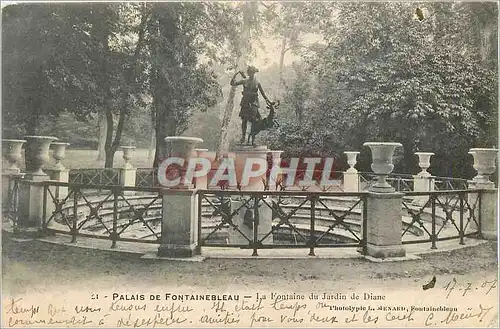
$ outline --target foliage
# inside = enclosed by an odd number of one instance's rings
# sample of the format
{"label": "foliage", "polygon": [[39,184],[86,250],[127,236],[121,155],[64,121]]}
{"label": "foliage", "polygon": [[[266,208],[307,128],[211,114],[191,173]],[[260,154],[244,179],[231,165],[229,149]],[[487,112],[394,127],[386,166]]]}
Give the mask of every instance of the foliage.
{"label": "foliage", "polygon": [[[496,124],[496,88],[495,71],[481,60],[477,46],[469,42],[477,39],[463,32],[463,23],[470,24],[471,11],[457,4],[425,4],[435,16],[420,22],[413,17],[415,5],[406,3],[341,4],[338,22],[325,29],[323,35],[328,44],[312,58],[308,70],[314,74],[317,89],[312,91],[304,81],[295,82],[290,103],[302,109],[315,129],[300,128],[303,139],[302,148],[308,147],[310,130],[337,141],[345,148],[362,150],[362,143],[369,140],[382,141],[401,141],[404,146],[404,162],[399,164],[398,171],[415,172],[415,151],[432,151],[436,153],[436,174],[452,174],[460,175],[458,167],[464,168],[468,149],[475,146],[494,146],[497,137],[493,134]],[[324,144],[324,148],[335,149],[335,143]],[[313,100],[312,106],[305,104],[304,99]],[[294,134],[297,130],[293,130],[281,134]]]}
{"label": "foliage", "polygon": [[[220,89],[214,73],[206,64],[200,63],[199,59],[205,49],[210,49],[206,38],[200,37],[208,34],[213,27],[209,23],[210,9],[217,10],[221,7],[206,6],[200,3],[156,3],[151,9],[151,16],[147,28],[146,39],[150,66],[148,79],[150,92],[153,98],[153,108],[155,119],[155,127],[157,143],[155,161],[154,166],[164,155],[162,145],[166,136],[179,135],[187,128],[187,123],[194,110],[204,110],[215,105],[220,94]],[[214,37],[213,44],[217,44],[220,40]]]}
{"label": "foliage", "polygon": [[55,116],[59,113],[67,110],[76,114],[80,119],[85,117],[93,110],[94,100],[91,96],[97,94],[97,87],[91,73],[90,59],[86,50],[90,42],[87,24],[88,11],[81,5],[18,4],[3,8],[2,46],[3,50],[3,110],[4,122],[19,123],[29,134],[35,134],[40,127],[41,116]]}
{"label": "foliage", "polygon": [[[266,36],[282,41],[279,55],[274,64],[258,73],[264,88],[271,98],[278,96],[282,102],[278,112],[279,129],[262,134],[268,146],[286,151],[287,155],[341,156],[344,150],[364,150],[362,143],[369,140],[400,141],[405,146],[396,156],[404,160],[396,163],[396,171],[416,172],[414,151],[436,152],[430,172],[439,175],[470,176],[470,158],[466,153],[470,147],[493,147],[497,145],[497,5],[493,3],[294,3],[264,2],[254,6],[220,2],[181,2],[177,3],[142,3],[20,4],[3,7],[3,132],[8,138],[54,131],[72,144],[93,143],[98,113],[106,113],[108,132],[106,140],[106,166],[112,165],[114,153],[121,143],[147,144],[149,127],[154,127],[157,141],[157,158],[162,156],[163,138],[169,135],[202,134],[207,146],[219,149],[221,141],[235,134],[228,127],[235,114],[233,108],[234,90],[225,89],[230,73],[246,64]],[[289,51],[302,60],[291,66],[286,66],[284,59]],[[361,152],[360,169],[369,170],[369,152]],[[417,6],[423,9],[424,18],[421,22],[414,15]]]}

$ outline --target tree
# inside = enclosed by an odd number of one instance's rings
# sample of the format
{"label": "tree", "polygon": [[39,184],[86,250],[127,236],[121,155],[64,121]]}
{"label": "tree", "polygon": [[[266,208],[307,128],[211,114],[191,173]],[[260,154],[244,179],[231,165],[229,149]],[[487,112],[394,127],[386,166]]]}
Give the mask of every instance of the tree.
{"label": "tree", "polygon": [[199,57],[210,48],[207,44],[207,40],[201,36],[207,35],[211,28],[210,9],[217,10],[221,8],[199,3],[158,3],[153,5],[150,19],[147,26],[147,40],[150,59],[149,78],[149,86],[153,101],[152,105],[155,119],[156,153],[153,166],[157,167],[161,159],[165,157],[163,145],[165,137],[181,134],[187,127],[187,122],[193,111],[198,109],[203,110],[216,104],[220,91],[215,75],[206,64],[200,63]]}
{"label": "tree", "polygon": [[55,116],[66,110],[75,114],[78,119],[86,119],[95,108],[92,96],[97,91],[97,87],[91,76],[90,58],[85,50],[90,42],[89,32],[87,26],[88,10],[85,5],[49,4],[20,4],[7,6],[3,10],[2,44],[3,48],[3,111],[4,121],[13,124],[18,123],[27,134],[37,134],[41,127],[41,122],[44,116]]}
{"label": "tree", "polygon": [[[57,115],[65,111],[73,112],[78,120],[86,121],[95,113],[103,113],[106,119],[105,166],[112,167],[114,154],[119,146],[126,118],[130,109],[141,102],[141,79],[142,71],[139,67],[139,58],[142,48],[146,12],[138,10],[141,5],[84,3],[82,4],[36,4],[7,6],[4,10],[4,84],[5,88],[4,107],[4,120],[11,122],[18,122],[23,125],[28,134],[36,134],[44,117]],[[139,13],[139,24],[134,25],[132,17],[135,13]],[[136,32],[139,37],[130,42],[130,36]],[[117,124],[114,132],[115,119]]]}
{"label": "tree", "polygon": [[278,98],[281,98],[285,82],[283,76],[283,71],[285,60],[285,56],[290,52],[298,54],[303,53],[309,46],[305,36],[311,37],[318,36],[322,26],[332,19],[335,6],[330,3],[310,2],[278,2],[267,5],[263,2],[262,4],[265,8],[263,15],[271,34],[280,39],[281,44],[280,47],[278,67],[279,68],[278,79]]}
{"label": "tree", "polygon": [[404,146],[404,162],[399,164],[398,171],[414,172],[416,163],[414,151],[435,151],[436,174],[468,175],[464,171],[468,148],[480,145],[496,145],[496,136],[492,133],[496,124],[496,90],[495,71],[483,62],[476,46],[477,36],[472,35],[472,29],[468,29],[473,15],[470,10],[460,4],[441,3],[431,4],[426,8],[433,18],[419,21],[414,17],[415,5],[405,3],[365,3],[361,4],[341,4],[337,22],[325,28],[323,37],[327,43],[308,63],[319,88],[308,93],[314,104],[307,107],[311,125],[318,131],[324,130],[323,137],[336,131],[344,148],[362,149],[362,143],[368,140],[389,141],[401,141]]}

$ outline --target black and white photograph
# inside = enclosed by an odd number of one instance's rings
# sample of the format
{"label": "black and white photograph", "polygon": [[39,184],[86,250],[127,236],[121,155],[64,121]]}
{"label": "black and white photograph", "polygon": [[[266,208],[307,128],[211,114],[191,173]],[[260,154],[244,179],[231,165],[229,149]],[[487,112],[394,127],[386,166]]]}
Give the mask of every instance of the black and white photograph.
{"label": "black and white photograph", "polygon": [[252,328],[364,327],[499,328],[498,184],[499,126],[498,1],[271,1],[237,0],[233,1],[45,1],[3,1],[1,5],[2,269],[1,328],[202,328],[219,327]]}

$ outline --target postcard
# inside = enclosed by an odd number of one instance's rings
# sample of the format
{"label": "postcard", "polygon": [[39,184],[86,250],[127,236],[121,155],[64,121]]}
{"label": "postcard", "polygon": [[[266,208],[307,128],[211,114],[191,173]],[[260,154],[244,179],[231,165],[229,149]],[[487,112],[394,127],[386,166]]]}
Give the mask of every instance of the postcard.
{"label": "postcard", "polygon": [[290,2],[286,1],[176,2],[34,2],[2,2],[2,328],[180,328],[243,327],[247,328],[368,327],[490,328],[499,327],[498,250],[498,2]]}

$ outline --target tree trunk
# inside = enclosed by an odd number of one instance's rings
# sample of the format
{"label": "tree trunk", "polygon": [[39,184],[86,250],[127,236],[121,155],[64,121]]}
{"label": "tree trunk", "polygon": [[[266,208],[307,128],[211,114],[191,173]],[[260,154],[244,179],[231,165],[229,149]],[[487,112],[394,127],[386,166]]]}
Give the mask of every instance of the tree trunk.
{"label": "tree trunk", "polygon": [[100,112],[99,114],[98,121],[99,129],[98,150],[98,156],[96,160],[101,161],[105,159],[105,147],[107,131],[107,127],[106,116],[104,112]]}
{"label": "tree trunk", "polygon": [[[240,55],[237,60],[237,66],[236,71],[243,70],[247,62],[250,50],[250,43],[251,31],[254,20],[254,16],[257,10],[257,2],[245,2],[243,5],[243,28],[239,42]],[[228,130],[233,112],[234,108],[234,100],[236,92],[236,88],[232,86],[230,89],[227,102],[224,111],[221,124],[221,132],[216,151],[216,158],[220,159],[224,154],[228,152],[229,143]]]}
{"label": "tree trunk", "polygon": [[286,48],[287,44],[287,37],[283,35],[280,53],[279,66],[279,82],[277,94],[278,99],[282,98],[284,83],[283,74],[283,70],[285,54],[287,50]]}
{"label": "tree trunk", "polygon": [[113,168],[114,153],[112,145],[113,120],[113,116],[111,112],[111,110],[106,110],[106,115],[105,113],[106,118],[107,130],[105,145],[105,168]]}
{"label": "tree trunk", "polygon": [[494,63],[495,59],[495,55],[494,57],[491,50],[492,48],[492,36],[494,32],[494,25],[493,27],[489,22],[484,25],[484,27],[480,29],[481,33],[480,38],[481,38],[480,49],[481,60],[486,63]]}
{"label": "tree trunk", "polygon": [[[155,156],[153,164],[153,168],[158,168],[159,164],[166,158],[165,138],[168,136],[176,136],[175,120],[171,117],[172,109],[168,109],[167,111],[163,110],[156,111],[158,114],[156,118],[155,133],[156,146],[155,149]],[[165,108],[168,106],[158,104],[158,106],[164,106]]]}
{"label": "tree trunk", "polygon": [[[110,33],[110,26],[104,21],[100,30],[99,39],[102,43],[103,47],[102,70],[103,74],[102,87],[105,91],[106,99],[104,103],[106,111],[106,123],[105,160],[105,168],[113,168],[114,155],[120,144],[128,109],[127,108],[127,102],[123,101],[123,104],[119,105],[120,110],[116,133],[113,141],[113,115],[111,111],[113,104],[112,102],[113,96],[111,89],[109,77],[106,72],[107,64],[111,58],[110,53],[109,39]],[[139,29],[138,40],[129,66],[124,73],[124,82],[127,86],[134,85],[135,72],[140,53],[144,45],[144,35],[147,21],[149,14],[144,3],[141,12],[141,21]],[[126,92],[118,96],[119,99],[124,100],[128,96]],[[103,20],[107,17],[104,15]]]}
{"label": "tree trunk", "polygon": [[236,88],[235,86],[231,86],[228,97],[228,100],[224,112],[221,124],[221,133],[219,137],[218,146],[216,151],[216,155],[217,159],[221,158],[223,154],[227,152],[229,147],[228,132],[230,121],[234,108],[234,100],[235,96]]}
{"label": "tree trunk", "polygon": [[148,153],[148,161],[151,161],[153,158],[155,152],[156,146],[156,142],[155,129],[151,129],[150,136],[150,141]]}

